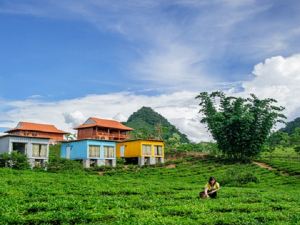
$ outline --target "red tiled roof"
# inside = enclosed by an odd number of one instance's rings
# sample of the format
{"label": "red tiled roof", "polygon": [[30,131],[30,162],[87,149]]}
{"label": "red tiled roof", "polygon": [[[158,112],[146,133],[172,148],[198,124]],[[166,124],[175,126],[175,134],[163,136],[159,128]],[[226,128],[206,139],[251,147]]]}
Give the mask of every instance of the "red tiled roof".
{"label": "red tiled roof", "polygon": [[113,120],[103,119],[92,117],[91,117],[87,120],[91,120],[95,123],[85,123],[73,129],[78,129],[92,127],[99,126],[97,127],[113,128],[121,130],[125,130],[129,131],[133,130],[132,128],[128,127],[117,121]]}
{"label": "red tiled roof", "polygon": [[53,125],[47,124],[43,124],[27,122],[19,122],[17,126],[13,129],[6,131],[6,133],[10,133],[14,131],[22,130],[33,131],[38,131],[42,132],[55,133],[65,134],[69,133],[58,129]]}

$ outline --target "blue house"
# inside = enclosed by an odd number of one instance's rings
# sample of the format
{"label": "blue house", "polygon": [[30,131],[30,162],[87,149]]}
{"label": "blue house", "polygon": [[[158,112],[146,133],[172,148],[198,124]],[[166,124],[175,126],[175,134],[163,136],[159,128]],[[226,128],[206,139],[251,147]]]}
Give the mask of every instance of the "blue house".
{"label": "blue house", "polygon": [[93,166],[116,166],[116,141],[102,140],[82,139],[84,140],[78,140],[68,141],[62,142],[61,149],[61,157],[64,158],[74,160],[79,160],[83,162],[83,166],[86,168]]}

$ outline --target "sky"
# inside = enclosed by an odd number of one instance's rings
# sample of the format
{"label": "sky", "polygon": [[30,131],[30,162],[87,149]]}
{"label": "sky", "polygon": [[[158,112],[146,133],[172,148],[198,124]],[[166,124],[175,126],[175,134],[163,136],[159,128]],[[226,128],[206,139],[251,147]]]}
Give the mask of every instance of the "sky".
{"label": "sky", "polygon": [[199,105],[195,97],[199,92],[221,90],[228,94],[247,97],[251,92],[262,98],[273,97],[286,107],[285,113],[290,120],[300,116],[300,52],[300,1],[296,0],[129,0],[0,0],[0,131],[16,126],[18,121],[26,121],[56,124],[58,128],[73,132],[72,128],[92,116],[115,119],[123,122],[135,111],[144,106],[149,106],[164,116],[175,125],[193,141],[207,141],[211,138],[204,125],[200,123]]}

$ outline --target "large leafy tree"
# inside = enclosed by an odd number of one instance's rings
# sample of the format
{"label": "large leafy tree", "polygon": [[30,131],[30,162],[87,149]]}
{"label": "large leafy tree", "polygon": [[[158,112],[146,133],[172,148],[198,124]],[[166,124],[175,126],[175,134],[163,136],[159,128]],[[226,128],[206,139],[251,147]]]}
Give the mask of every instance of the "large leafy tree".
{"label": "large leafy tree", "polygon": [[200,112],[204,116],[201,122],[207,124],[208,129],[216,141],[221,152],[227,157],[241,160],[242,159],[249,159],[255,156],[257,156],[262,149],[263,145],[270,134],[273,127],[277,122],[283,122],[284,115],[281,113],[285,108],[276,106],[276,100],[272,99],[259,99],[253,94],[248,98],[246,98],[227,96],[222,92],[211,92],[213,93],[201,92],[196,98],[200,100]]}

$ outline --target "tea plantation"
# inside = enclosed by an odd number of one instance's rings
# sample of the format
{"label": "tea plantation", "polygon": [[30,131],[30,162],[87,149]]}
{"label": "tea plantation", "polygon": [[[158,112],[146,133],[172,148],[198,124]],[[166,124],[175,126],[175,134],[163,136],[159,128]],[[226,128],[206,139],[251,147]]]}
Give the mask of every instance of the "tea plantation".
{"label": "tea plantation", "polygon": [[[300,224],[300,179],[295,176],[283,176],[275,172],[266,170],[251,164],[224,164],[213,161],[188,158],[188,159],[174,161],[170,167],[150,167],[140,169],[136,167],[121,168],[108,171],[103,175],[95,172],[55,173],[40,171],[0,169],[0,224],[203,224],[207,225],[212,224]],[[200,200],[197,195],[206,182],[207,178],[211,175],[215,176],[222,186],[217,199],[210,199]]]}
{"label": "tea plantation", "polygon": [[271,166],[279,171],[287,173],[291,175],[293,175],[300,176],[300,156],[293,150],[295,149],[288,148],[285,148],[281,149],[276,149],[272,154],[268,153],[264,153],[258,160],[259,161],[264,162]]}

